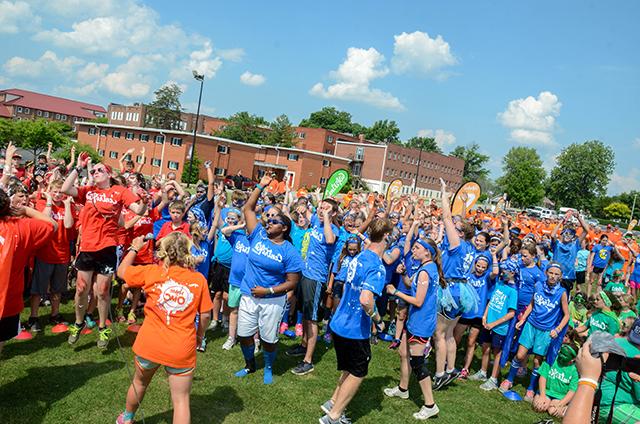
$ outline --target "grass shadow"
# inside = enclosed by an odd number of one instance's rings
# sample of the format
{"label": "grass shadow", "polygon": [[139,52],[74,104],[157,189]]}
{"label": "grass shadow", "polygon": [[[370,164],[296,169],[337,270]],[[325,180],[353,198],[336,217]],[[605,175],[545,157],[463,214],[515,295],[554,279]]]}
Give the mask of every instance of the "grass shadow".
{"label": "grass shadow", "polygon": [[365,378],[361,386],[360,390],[355,396],[347,408],[347,414],[354,422],[366,415],[373,410],[381,410],[384,396],[383,389],[388,386],[395,380],[390,376],[377,376],[379,377]]}

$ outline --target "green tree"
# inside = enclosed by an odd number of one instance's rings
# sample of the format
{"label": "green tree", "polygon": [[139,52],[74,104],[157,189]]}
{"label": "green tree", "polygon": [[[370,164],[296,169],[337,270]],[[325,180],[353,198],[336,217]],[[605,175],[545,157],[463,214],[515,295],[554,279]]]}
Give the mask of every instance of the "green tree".
{"label": "green tree", "polygon": [[615,155],[612,148],[597,140],[592,140],[580,144],[574,143],[562,150],[556,161],[556,165],[552,170],[546,184],[547,192],[550,198],[559,206],[572,207],[578,209],[589,210],[593,208],[597,196],[604,196],[615,165]]}
{"label": "green tree", "polygon": [[151,125],[156,128],[165,129],[177,129],[181,119],[181,113],[182,109],[180,101],[180,97],[182,93],[181,87],[174,83],[162,87],[155,91],[155,100],[146,106],[146,125]]}
{"label": "green tree", "polygon": [[275,119],[270,125],[271,131],[266,135],[265,144],[276,145],[284,147],[293,147],[294,131],[291,123],[287,115],[283,114],[275,118]]}
{"label": "green tree", "polygon": [[463,182],[472,181],[476,181],[485,178],[489,175],[489,171],[485,167],[490,157],[479,152],[480,147],[477,143],[473,143],[468,146],[457,146],[449,155],[465,160],[463,178]]}
{"label": "green tree", "polygon": [[543,167],[543,163],[535,149],[527,147],[513,147],[509,151],[503,158],[502,162],[503,166],[503,175],[497,181],[498,186],[506,193],[513,204],[519,207],[525,207],[539,204],[542,200],[545,193],[543,184],[546,174]]}
{"label": "green tree", "polygon": [[78,155],[82,152],[87,152],[91,158],[93,164],[100,162],[102,158],[94,148],[86,144],[78,143],[69,140],[63,144],[58,151],[53,154],[53,157],[59,159],[64,159],[66,163],[69,163],[71,154],[70,155],[71,146],[75,147],[75,158],[77,159]]}
{"label": "green tree", "polygon": [[69,141],[72,134],[72,128],[68,125],[63,123],[44,120],[43,118],[37,120],[28,120],[12,121],[13,128],[12,132],[12,136],[17,146],[32,153],[34,157],[46,151],[50,141],[55,150]]}
{"label": "green tree", "polygon": [[89,122],[100,123],[104,123],[104,124],[108,123],[108,118],[106,117],[97,117],[88,121]]}
{"label": "green tree", "polygon": [[269,123],[262,117],[250,114],[249,112],[243,111],[235,114],[228,118],[228,123],[223,130],[215,131],[213,135],[234,140],[255,144],[264,144],[269,132]]}
{"label": "green tree", "polygon": [[442,150],[436,142],[434,138],[428,137],[421,137],[417,136],[411,138],[405,143],[407,147],[417,148],[421,148],[424,152],[434,152],[442,154]]}
{"label": "green tree", "polygon": [[7,145],[9,141],[15,141],[15,126],[14,124],[16,121],[5,119],[0,119],[0,147],[3,147]]}
{"label": "green tree", "polygon": [[190,160],[185,161],[181,178],[181,183],[193,184],[197,183],[199,179],[200,168],[202,161],[198,157],[196,153],[197,152],[193,152],[193,163],[190,172]]}
{"label": "green tree", "polygon": [[385,119],[376,121],[371,127],[366,129],[364,133],[367,139],[370,140],[395,144],[401,144],[399,137],[400,130],[397,125],[396,121],[389,121]]}
{"label": "green tree", "polygon": [[628,219],[631,213],[630,208],[626,204],[619,202],[613,202],[608,205],[603,211],[606,218],[615,219]]}
{"label": "green tree", "polygon": [[348,112],[340,111],[333,107],[325,107],[319,111],[311,113],[309,117],[302,120],[299,125],[303,127],[320,128],[357,135],[364,132],[365,128],[362,125],[352,122],[352,116]]}

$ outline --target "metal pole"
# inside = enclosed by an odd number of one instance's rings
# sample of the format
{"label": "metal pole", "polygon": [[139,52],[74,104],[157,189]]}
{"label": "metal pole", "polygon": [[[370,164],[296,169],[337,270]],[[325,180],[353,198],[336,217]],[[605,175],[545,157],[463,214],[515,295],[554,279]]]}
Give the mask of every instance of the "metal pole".
{"label": "metal pole", "polygon": [[420,149],[419,158],[416,170],[416,176],[414,180],[414,184],[413,191],[415,194],[417,185],[419,174],[420,165],[422,152],[423,152],[423,148],[421,147]]}
{"label": "metal pole", "polygon": [[631,211],[630,222],[633,218],[633,217],[636,201],[637,197],[637,193],[636,195],[635,193],[634,198]]}
{"label": "metal pole", "polygon": [[199,114],[201,103],[202,91],[203,89],[204,75],[199,75],[194,72],[194,78],[201,82],[198,102],[196,118],[194,127],[193,132],[193,140],[192,144],[190,161],[189,166],[189,180],[187,183],[187,187],[190,187],[190,179],[192,172],[194,156],[195,156],[196,138],[197,130],[198,126]]}

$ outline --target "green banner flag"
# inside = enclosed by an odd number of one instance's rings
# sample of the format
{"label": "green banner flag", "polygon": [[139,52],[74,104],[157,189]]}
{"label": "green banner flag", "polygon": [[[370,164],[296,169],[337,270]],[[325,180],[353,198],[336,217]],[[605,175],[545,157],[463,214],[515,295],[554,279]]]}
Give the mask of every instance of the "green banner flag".
{"label": "green banner flag", "polygon": [[344,169],[339,169],[332,173],[326,185],[324,194],[323,199],[334,196],[339,193],[341,189],[345,186],[349,179],[349,173]]}

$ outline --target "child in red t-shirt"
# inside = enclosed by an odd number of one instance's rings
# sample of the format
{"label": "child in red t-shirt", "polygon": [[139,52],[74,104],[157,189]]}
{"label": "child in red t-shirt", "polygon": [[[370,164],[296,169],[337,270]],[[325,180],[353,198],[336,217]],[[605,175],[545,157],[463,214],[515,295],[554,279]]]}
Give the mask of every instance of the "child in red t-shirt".
{"label": "child in red t-shirt", "polygon": [[190,237],[189,227],[189,223],[184,221],[183,220],[186,210],[186,205],[181,200],[176,200],[170,204],[169,209],[171,221],[164,224],[161,228],[156,238],[159,241],[172,232],[180,232]]}

